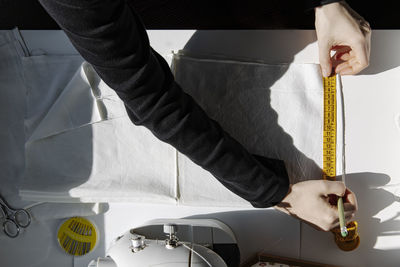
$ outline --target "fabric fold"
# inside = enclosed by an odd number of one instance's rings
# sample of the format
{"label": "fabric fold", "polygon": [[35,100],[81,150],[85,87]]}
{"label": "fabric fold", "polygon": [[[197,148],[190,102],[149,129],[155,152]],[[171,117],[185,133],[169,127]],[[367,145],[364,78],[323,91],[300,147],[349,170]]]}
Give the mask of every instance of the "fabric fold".
{"label": "fabric fold", "polygon": [[[28,200],[54,202],[89,202],[132,201],[162,203],[176,203],[176,156],[174,148],[158,140],[147,129],[133,125],[126,114],[125,106],[113,90],[106,85],[88,63],[84,62],[73,76],[32,132],[31,136],[25,146],[26,165],[24,179],[20,192],[21,197]],[[30,110],[36,110],[33,103],[31,102]]]}
{"label": "fabric fold", "polygon": [[32,142],[78,128],[88,124],[98,122],[103,119],[96,104],[96,99],[87,78],[87,68],[86,63],[83,63],[82,67],[78,70],[49,110],[27,141],[28,144]]}

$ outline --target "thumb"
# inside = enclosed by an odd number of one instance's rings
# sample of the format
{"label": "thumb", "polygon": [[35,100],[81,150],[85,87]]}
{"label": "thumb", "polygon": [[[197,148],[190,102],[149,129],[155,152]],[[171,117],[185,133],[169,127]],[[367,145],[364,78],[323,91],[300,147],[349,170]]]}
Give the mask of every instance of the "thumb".
{"label": "thumb", "polygon": [[327,196],[328,195],[332,195],[330,194],[336,195],[341,197],[344,196],[345,192],[346,192],[346,188],[345,184],[341,181],[330,181],[326,180],[328,181],[323,181],[325,186],[324,185],[324,189],[323,194]]}
{"label": "thumb", "polygon": [[323,40],[324,41],[318,42],[319,48],[319,59],[322,71],[323,76],[326,77],[330,76],[330,75],[332,71],[332,66],[330,54],[331,47],[329,43],[328,42]]}

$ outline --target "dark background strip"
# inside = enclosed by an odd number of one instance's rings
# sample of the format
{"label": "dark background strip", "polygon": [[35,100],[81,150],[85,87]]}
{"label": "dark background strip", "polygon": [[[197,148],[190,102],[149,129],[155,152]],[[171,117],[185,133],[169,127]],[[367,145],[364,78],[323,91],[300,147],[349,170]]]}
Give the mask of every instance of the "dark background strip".
{"label": "dark background strip", "polygon": [[[313,12],[305,12],[299,1],[295,0],[210,0],[130,0],[128,1],[141,16],[146,28],[151,29],[314,29],[314,17]],[[0,29],[11,29],[15,27],[22,29],[59,29],[57,25],[49,16],[36,0],[0,0]],[[373,29],[400,29],[400,1],[383,1],[347,0],[349,4],[370,23]]]}

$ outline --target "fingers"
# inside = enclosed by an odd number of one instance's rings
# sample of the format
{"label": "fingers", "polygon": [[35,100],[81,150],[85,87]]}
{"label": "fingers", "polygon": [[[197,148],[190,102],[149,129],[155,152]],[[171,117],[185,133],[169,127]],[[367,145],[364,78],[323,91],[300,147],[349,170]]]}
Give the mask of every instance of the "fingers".
{"label": "fingers", "polygon": [[[315,24],[318,41],[320,62],[324,77],[331,73],[332,64],[335,68],[335,72],[344,75],[353,75],[358,73],[364,69],[369,65],[370,43],[371,29],[367,21],[353,10],[343,1],[335,4],[325,5],[315,9]],[[334,57],[330,58],[330,51],[337,51]],[[343,47],[348,47],[347,49]]]}
{"label": "fingers", "polygon": [[344,205],[343,205],[345,213],[347,212],[354,213],[357,211],[357,207],[352,204],[348,203],[344,203]]}
{"label": "fingers", "polygon": [[[337,219],[339,215],[339,211],[337,206],[335,205],[333,205],[326,203],[330,206],[326,210],[329,215],[330,217],[331,215],[332,220],[336,220]],[[357,207],[350,203],[344,203],[343,206],[344,210],[344,214],[345,216],[349,216],[353,214],[357,211]]]}
{"label": "fingers", "polygon": [[346,187],[343,182],[339,181],[326,181],[322,180],[322,185],[323,191],[326,196],[322,198],[325,203],[324,213],[322,222],[320,226],[323,231],[328,231],[335,227],[339,225],[339,211],[335,201],[335,204],[329,202],[329,196],[335,196],[343,197],[344,204],[343,204],[345,220],[348,221],[352,220],[357,209],[357,203],[356,198],[354,193],[348,189]]}
{"label": "fingers", "polygon": [[343,182],[339,181],[332,181],[324,180],[320,180],[321,186],[320,190],[321,194],[321,195],[326,196],[333,194],[339,196],[344,196],[346,191],[346,187]]}
{"label": "fingers", "polygon": [[330,54],[331,46],[326,40],[321,40],[318,42],[319,48],[319,59],[323,76],[326,77],[330,76],[330,75],[332,71],[332,67]]}
{"label": "fingers", "polygon": [[339,60],[343,61],[347,61],[351,58],[350,53],[351,51],[344,53],[341,54],[336,56],[336,59]]}
{"label": "fingers", "polygon": [[[286,206],[276,205],[277,209],[286,213],[307,223],[320,230],[327,231],[333,228],[338,221],[339,215],[337,204],[337,197],[343,197],[344,203],[344,215],[347,220],[351,220],[357,208],[357,202],[354,193],[347,189],[343,182],[339,181],[315,180],[307,180],[309,181],[300,182],[292,185],[290,191],[283,201]],[[335,200],[330,203],[331,198]]]}
{"label": "fingers", "polygon": [[[346,222],[348,222],[354,219],[355,213],[358,209],[355,194],[348,189],[345,189],[346,193],[344,197],[343,198],[345,202],[348,198],[352,199],[349,201],[344,203],[343,208],[344,206],[344,215]],[[339,212],[337,207],[330,205],[330,209],[329,213],[330,221],[325,224],[330,224],[329,227],[324,226],[326,227],[324,228],[330,230],[339,226]]]}
{"label": "fingers", "polygon": [[334,60],[337,61],[344,61],[348,60],[349,54],[352,50],[351,51],[351,47],[341,45],[343,46],[336,46],[332,47],[332,51],[336,52],[335,53],[333,57]]}
{"label": "fingers", "polygon": [[335,72],[344,75],[353,75],[358,73],[364,69],[369,65],[369,43],[360,41],[352,46],[351,50],[342,54],[338,54],[337,56],[340,60],[344,61],[336,66]]}
{"label": "fingers", "polygon": [[355,216],[355,215],[354,211],[345,211],[344,213],[346,221],[347,221]]}
{"label": "fingers", "polygon": [[331,58],[332,70],[335,70],[336,73],[336,70],[337,66],[346,61],[349,57],[349,53],[351,50],[352,49],[348,46],[334,46],[331,50],[335,52],[333,56]]}
{"label": "fingers", "polygon": [[361,63],[356,59],[353,58],[345,62],[340,64],[336,67],[335,72],[341,75],[353,75],[357,74],[367,67],[369,63],[365,64]]}
{"label": "fingers", "polygon": [[357,61],[362,67],[362,69],[368,66],[369,62],[369,56],[368,45],[365,40],[361,40],[357,42],[352,49],[358,61]]}
{"label": "fingers", "polygon": [[[341,181],[337,181],[319,180],[320,184],[320,195],[326,197],[330,196],[331,195],[335,195],[341,197],[343,197],[344,205],[345,209],[347,206],[347,210],[358,210],[358,205],[357,200],[355,195],[350,189],[346,188],[345,184]],[[336,203],[331,203],[332,205],[335,204],[336,206]]]}
{"label": "fingers", "polygon": [[[340,221],[339,220],[339,213],[337,208],[331,206],[329,212],[327,212],[325,218],[324,223],[321,228],[323,230],[328,231],[334,228],[339,226]],[[355,214],[355,210],[354,210],[352,205],[348,203],[344,205],[344,213],[345,221],[348,222],[354,219]]]}
{"label": "fingers", "polygon": [[346,189],[346,196],[344,200],[344,207],[346,207],[346,205],[353,207],[356,212],[358,209],[358,205],[357,201],[356,196],[350,189]]}

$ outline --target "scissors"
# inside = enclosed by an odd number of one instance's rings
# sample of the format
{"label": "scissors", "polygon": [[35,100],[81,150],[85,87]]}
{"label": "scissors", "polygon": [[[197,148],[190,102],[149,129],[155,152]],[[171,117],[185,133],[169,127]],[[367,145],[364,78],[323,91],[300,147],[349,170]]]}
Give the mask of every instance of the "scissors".
{"label": "scissors", "polygon": [[9,206],[1,196],[0,197],[0,210],[3,214],[3,216],[5,220],[3,224],[3,230],[5,234],[11,238],[14,238],[18,236],[21,228],[25,228],[28,227],[31,222],[31,216],[27,210],[23,209],[14,209]]}

